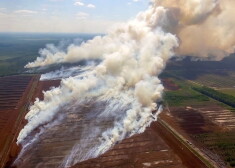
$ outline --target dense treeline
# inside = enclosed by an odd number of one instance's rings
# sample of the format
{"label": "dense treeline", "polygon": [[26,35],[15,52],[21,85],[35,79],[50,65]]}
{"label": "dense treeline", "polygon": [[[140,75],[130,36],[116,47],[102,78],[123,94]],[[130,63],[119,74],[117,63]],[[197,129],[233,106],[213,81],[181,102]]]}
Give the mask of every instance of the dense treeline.
{"label": "dense treeline", "polygon": [[211,88],[209,88],[205,86],[201,87],[193,87],[191,88],[205,95],[221,102],[235,108],[235,97],[233,96],[222,93]]}

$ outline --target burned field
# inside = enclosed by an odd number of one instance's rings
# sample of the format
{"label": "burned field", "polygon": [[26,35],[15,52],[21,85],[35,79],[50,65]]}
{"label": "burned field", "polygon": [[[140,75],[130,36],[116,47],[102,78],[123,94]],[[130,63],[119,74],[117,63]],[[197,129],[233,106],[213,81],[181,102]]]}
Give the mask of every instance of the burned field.
{"label": "burned field", "polygon": [[95,159],[91,159],[78,164],[72,167],[75,168],[96,168],[100,167],[105,168],[115,167],[128,168],[132,167],[136,168],[151,167],[161,167],[165,168],[188,167],[185,165],[183,165],[181,158],[166,143],[155,129],[157,123],[155,123],[142,134],[136,135],[123,141],[119,144],[115,145],[111,150]]}
{"label": "burned field", "polygon": [[23,121],[24,117],[27,112],[27,109],[30,103],[30,100],[34,90],[36,84],[39,79],[39,76],[30,76],[22,75],[18,76],[0,77],[0,132],[1,136],[0,143],[0,168],[4,167],[4,165],[13,160],[16,156],[19,149],[16,145],[16,139],[20,130],[23,126]]}
{"label": "burned field", "polygon": [[[89,168],[98,167],[142,167],[159,167],[168,168],[191,167],[196,164],[200,167],[206,167],[204,163],[201,163],[199,158],[189,151],[187,147],[179,141],[163,126],[157,122],[151,125],[145,132],[127,139],[117,144],[110,150],[97,158],[78,163],[74,167],[85,167]],[[103,110],[101,105],[99,109],[93,101],[89,103],[84,105],[80,108],[78,113],[71,109],[62,109],[67,115],[51,127],[47,129],[45,134],[41,136],[38,142],[32,150],[26,151],[26,155],[20,159],[16,166],[19,168],[23,167],[32,168],[39,166],[40,167],[49,168],[56,167],[62,164],[64,159],[68,155],[71,150],[79,141],[83,141],[84,145],[79,154],[82,155],[90,146],[94,146],[97,142],[97,137],[92,137],[95,135],[89,135],[89,129],[90,127],[94,128],[95,120],[91,115],[87,118],[85,116],[91,112],[93,113],[92,109]],[[35,87],[35,91],[30,101],[34,101],[36,97],[42,98],[42,91],[59,85],[59,81],[39,81]],[[101,128],[105,129],[113,124],[108,118],[102,124]],[[87,128],[83,132],[83,128]]]}
{"label": "burned field", "polygon": [[123,141],[119,144],[115,145],[111,150],[97,158],[88,160],[80,163],[74,166],[73,168],[79,168],[77,167],[88,168],[98,167],[107,168],[111,167],[120,168],[131,168],[129,167],[138,168],[154,168],[159,167],[164,168],[168,168],[201,167],[201,168],[206,167],[213,165],[217,168],[217,164],[211,163],[207,165],[206,161],[211,160],[205,156],[201,156],[199,157],[197,152],[192,152],[192,147],[184,143],[188,143],[177,136],[177,135],[172,132],[171,128],[164,124],[166,122],[159,118],[159,121],[152,123],[150,127],[142,134],[136,135]]}
{"label": "burned field", "polygon": [[[118,168],[121,167],[125,168],[134,167],[160,167],[164,168],[193,167],[208,167],[207,161],[215,167],[234,167],[234,130],[235,113],[227,105],[223,105],[219,102],[192,89],[193,80],[188,80],[180,78],[175,78],[175,74],[163,78],[163,83],[166,88],[165,98],[167,101],[166,108],[159,117],[159,121],[152,124],[144,133],[132,136],[116,144],[108,151],[96,158],[87,160],[83,154],[92,146],[96,146],[99,138],[95,135],[90,133],[91,128],[99,127],[101,132],[106,129],[113,126],[112,118],[106,119],[102,122],[97,122],[94,114],[104,110],[105,104],[97,104],[95,101],[85,102],[78,110],[76,105],[68,109],[61,107],[61,112],[65,113],[67,117],[62,117],[50,126],[45,126],[45,132],[38,140],[33,149],[29,149],[19,160],[16,165],[19,168],[23,167],[32,168],[39,167],[48,168],[72,165],[77,162],[80,162],[72,167],[75,168],[80,167],[89,168],[100,167],[107,168],[114,167]],[[28,84],[24,92],[25,100],[19,97],[21,104],[13,104],[11,110],[4,108],[5,118],[9,119],[8,111],[15,111],[12,109],[23,105],[28,105],[36,100],[35,98],[43,99],[43,92],[53,87],[59,86],[60,80],[48,81],[37,81],[39,77],[31,76],[28,80]],[[76,153],[81,156],[78,160],[69,161],[64,159],[69,158],[71,150],[75,148],[79,149]],[[16,156],[19,149],[15,145],[15,138],[14,140],[14,150],[11,150],[12,156]],[[6,97],[5,91],[2,96],[5,102],[9,101],[14,102],[12,98]],[[36,129],[32,134],[33,136],[40,131]],[[176,138],[175,132],[183,137]],[[15,137],[17,137],[19,130],[15,131]],[[26,122],[24,120],[20,130]],[[19,83],[12,80],[15,85]],[[15,118],[10,118],[13,122]],[[161,123],[166,123],[169,127]],[[81,146],[76,146],[79,144],[84,144]],[[171,128],[175,129],[172,132]]]}
{"label": "burned field", "polygon": [[[96,135],[89,135],[90,127],[94,128],[95,120],[90,114],[87,119],[86,115],[92,112],[93,113],[92,109],[101,110],[105,107],[99,106],[99,109],[94,101],[89,103],[84,105],[75,112],[71,109],[64,109],[64,113],[67,113],[66,117],[61,119],[60,121],[53,126],[47,129],[43,136],[41,136],[39,142],[34,146],[33,150],[26,151],[26,161],[23,156],[17,164],[18,168],[29,167],[27,168],[40,166],[47,168],[56,167],[63,164],[63,160],[68,155],[71,150],[78,142],[82,141],[84,142],[84,146],[80,148],[80,153],[81,157],[89,148],[97,143],[97,137],[92,137]],[[178,156],[177,150],[173,150],[171,145],[165,142],[165,140],[159,134],[157,129],[156,131],[157,124],[155,123],[142,134],[133,136],[133,137],[127,139],[116,145],[109,151],[97,158],[82,162],[74,166],[74,168],[79,167],[108,167],[106,168],[113,167],[153,167],[160,166],[164,168],[177,167],[188,167],[186,163]],[[58,85],[59,81],[40,81],[37,87],[34,97],[41,97],[42,90]],[[109,119],[107,119],[98,127],[105,129],[111,126],[113,122]],[[85,132],[81,131],[85,128]]]}
{"label": "burned field", "polygon": [[[104,35],[107,24],[102,24],[103,20],[90,16],[95,13],[82,13],[82,20],[88,20],[87,24],[94,24],[102,29],[98,35],[81,35],[78,40],[72,32],[70,37],[58,42],[56,36],[38,34],[28,39],[25,35],[9,41],[9,35],[3,35],[3,43],[0,43],[1,52],[0,57],[0,74],[4,75],[24,73],[42,73],[42,79],[49,81],[39,81],[39,75],[31,76],[24,75],[23,81],[17,76],[1,78],[0,89],[0,105],[3,114],[0,119],[0,132],[3,136],[0,142],[1,156],[0,168],[73,168],[83,167],[92,168],[96,167],[105,168],[119,167],[134,168],[148,167],[177,168],[216,168],[235,167],[235,141],[234,137],[235,105],[235,98],[234,93],[226,94],[228,88],[231,93],[235,87],[234,74],[229,72],[235,72],[234,61],[235,32],[234,25],[234,3],[230,0],[216,1],[218,0],[178,1],[151,0],[150,3],[145,3],[133,5],[134,11],[150,6],[135,17],[127,13],[131,19],[124,24],[118,24]],[[44,27],[44,31],[62,32],[71,31],[78,26],[78,31],[87,32],[94,32],[98,30],[96,26],[82,25],[79,29],[79,22],[73,22],[74,14],[70,9],[75,6],[82,6],[89,8],[95,8],[101,5],[78,2],[67,4],[61,2],[54,6],[69,9],[62,11],[56,22],[65,24],[52,25],[55,29],[51,29],[50,12],[45,12],[44,16],[37,18],[41,13],[40,4],[31,6],[32,10],[19,9],[22,5],[14,7],[15,4],[5,4],[2,12],[6,18],[12,14],[30,15],[29,22],[33,21],[36,25],[26,28],[27,24],[18,23],[11,29],[4,28],[4,31],[17,32],[19,28],[25,31],[37,32],[37,24],[41,25],[41,18],[47,22]],[[107,6],[117,9],[117,5],[112,3]],[[7,23],[18,20],[6,19]],[[53,10],[53,4],[48,6]],[[62,79],[57,81],[51,79]]]}

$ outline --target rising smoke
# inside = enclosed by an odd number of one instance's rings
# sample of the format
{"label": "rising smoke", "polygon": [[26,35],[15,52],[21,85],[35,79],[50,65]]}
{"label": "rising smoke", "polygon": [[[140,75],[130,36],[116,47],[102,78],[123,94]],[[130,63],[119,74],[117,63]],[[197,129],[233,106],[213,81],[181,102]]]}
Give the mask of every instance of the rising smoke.
{"label": "rising smoke", "polygon": [[92,67],[85,67],[85,71],[79,72],[80,68],[73,67],[69,73],[62,74],[58,72],[44,75],[45,79],[55,78],[56,74],[63,78],[59,87],[50,90],[44,93],[44,100],[39,102],[38,98],[31,107],[29,112],[26,116],[28,123],[21,131],[18,138],[18,143],[23,145],[28,144],[26,137],[35,129],[43,125],[51,122],[64,106],[70,106],[72,102],[81,99],[88,102],[93,98],[98,102],[106,102],[105,110],[96,115],[104,117],[111,116],[114,118],[113,123],[113,127],[103,131],[99,136],[102,137],[98,146],[94,146],[88,152],[92,154],[85,158],[79,159],[77,147],[79,143],[75,145],[70,155],[66,157],[65,166],[70,166],[80,161],[100,155],[109,149],[117,142],[125,138],[144,131],[147,126],[157,119],[157,116],[161,109],[156,103],[162,99],[163,87],[158,77],[164,68],[168,60],[173,56],[193,56],[198,59],[209,59],[220,60],[234,51],[235,43],[235,23],[233,17],[233,7],[235,3],[231,0],[153,0],[147,10],[138,14],[135,19],[125,24],[118,25],[105,36],[98,36],[93,39],[79,45],[72,44],[68,47],[66,52],[49,47],[41,51],[41,55],[33,62],[27,64],[26,68],[45,66],[52,64],[65,63],[72,63],[84,60],[100,60],[99,65]]}

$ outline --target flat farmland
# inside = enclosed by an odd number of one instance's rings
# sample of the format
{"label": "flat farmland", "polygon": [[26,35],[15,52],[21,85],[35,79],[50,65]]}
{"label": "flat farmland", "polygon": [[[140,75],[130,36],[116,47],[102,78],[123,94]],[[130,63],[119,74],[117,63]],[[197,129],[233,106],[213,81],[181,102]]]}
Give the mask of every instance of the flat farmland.
{"label": "flat farmland", "polygon": [[[208,134],[223,130],[223,125],[216,123],[217,120],[202,112],[208,110],[202,108],[208,103],[212,103],[216,104],[215,101],[210,99],[203,95],[194,91],[183,81],[170,79],[172,80],[167,80],[168,88],[168,93],[175,93],[167,98],[179,97],[180,101],[173,107],[174,104],[170,104],[169,111],[161,114],[160,118],[174,128],[179,134],[183,136],[195,145],[190,147],[190,143],[186,145],[175,138],[170,131],[158,122],[152,124],[144,133],[128,138],[117,144],[110,150],[97,158],[88,160],[75,165],[73,168],[93,168],[98,167],[107,168],[114,167],[118,168],[145,167],[179,168],[190,167],[207,167],[196,155],[188,149],[193,148],[197,146],[205,155],[205,157],[215,163],[216,167],[225,167],[222,160],[214,150],[213,152],[198,140],[197,136]],[[58,167],[63,163],[63,159],[70,153],[72,148],[80,141],[84,141],[92,146],[97,143],[97,138],[90,137],[89,127],[95,123],[95,119],[92,117],[94,112],[102,111],[105,107],[103,104],[97,104],[95,100],[90,101],[76,109],[68,109],[61,107],[61,110],[65,115],[60,122],[47,129],[33,148],[28,151],[24,157],[20,158],[20,162],[17,163],[17,168],[31,168],[40,167],[47,168]],[[57,80],[53,81],[39,81],[35,87],[35,91],[30,100],[33,102],[37,96],[43,100],[43,92],[51,88],[59,85],[60,81]],[[112,119],[109,119],[96,126],[104,130],[112,126]],[[82,155],[88,148],[83,148],[80,154]],[[83,131],[84,128],[88,128],[88,130]],[[86,115],[91,116],[87,119]],[[222,110],[218,108],[217,111]],[[84,139],[85,136],[89,138]],[[172,89],[173,87],[178,89]]]}
{"label": "flat farmland", "polygon": [[196,107],[195,110],[198,110],[200,113],[201,114],[214,123],[219,126],[226,130],[235,130],[235,113],[232,111],[221,106],[217,105],[212,105],[208,107],[202,106]]}
{"label": "flat farmland", "polygon": [[[153,123],[150,128],[149,128],[143,133],[124,140],[120,143],[116,145],[109,151],[102,155],[97,158],[89,160],[79,163],[71,168],[75,168],[119,168],[154,168],[158,167],[165,168],[178,168],[191,167],[189,163],[205,167],[198,162],[194,160],[196,158],[190,159],[190,154],[188,155],[175,148],[179,147],[180,148],[178,143],[174,146],[173,140],[175,139],[167,138],[171,140],[170,144],[166,143],[166,139],[163,139],[162,134],[160,134],[160,130],[164,130],[166,135],[167,133],[165,129],[159,127],[158,123]],[[182,158],[179,157],[179,153],[181,153]]]}
{"label": "flat farmland", "polygon": [[224,129],[218,125],[217,125],[207,118],[197,110],[196,109],[179,107],[174,107],[176,108],[169,108],[169,111],[164,111],[160,116],[160,118],[170,125],[173,128],[181,135],[186,139],[190,145],[195,146],[208,158],[218,165],[218,167],[226,167],[226,164],[225,164],[223,159],[219,153],[210,150],[206,145],[202,143],[196,138],[195,137],[206,134],[210,134],[215,132],[219,132]]}
{"label": "flat farmland", "polygon": [[197,135],[195,135],[195,139],[196,139],[210,150],[216,153],[226,162],[228,167],[235,167],[235,113],[232,111],[224,108],[220,106],[211,106],[210,108],[206,107],[197,107],[197,110],[207,118],[213,122],[215,124],[221,128],[212,132],[204,133]]}
{"label": "flat farmland", "polygon": [[111,150],[102,155],[97,158],[89,160],[79,163],[71,168],[75,168],[134,168],[154,168],[158,167],[165,168],[178,168],[189,167],[187,168],[196,167],[200,168],[213,167],[219,167],[219,164],[212,162],[209,158],[202,154],[202,155],[197,152],[193,151],[195,147],[189,146],[181,137],[177,137],[178,133],[173,133],[171,128],[164,124],[163,120],[159,118],[159,121],[152,123],[150,127],[143,133],[134,136],[124,140],[120,143],[115,145]]}
{"label": "flat farmland", "polygon": [[[66,116],[61,122],[47,129],[40,138],[39,143],[35,144],[34,148],[29,151],[26,155],[26,160],[23,156],[17,166],[17,168],[34,168],[38,166],[40,167],[47,168],[58,167],[69,153],[75,144],[80,141],[88,141],[90,146],[91,146],[97,143],[97,138],[92,138],[88,129],[83,130],[84,128],[88,128],[95,123],[95,118],[86,118],[87,115],[94,112],[91,110],[103,110],[106,106],[101,106],[94,101],[92,101],[85,104],[74,111],[70,109],[65,110],[61,109]],[[143,134],[136,135],[123,141],[120,143],[115,145],[112,150],[97,158],[82,162],[74,166],[74,168],[79,167],[87,167],[94,168],[98,166],[110,168],[111,167],[135,166],[138,167],[153,167],[160,166],[163,168],[185,168],[187,167],[178,155],[161,137],[153,127],[146,130]],[[58,85],[60,81],[39,81],[33,98],[39,97],[42,100],[42,91]],[[97,123],[100,129],[106,129],[112,126],[112,119],[109,119],[101,123]],[[81,152],[81,156],[86,149],[86,148]],[[84,139],[85,134],[88,139]]]}
{"label": "flat farmland", "polygon": [[33,93],[35,86],[39,79],[39,76],[19,75],[21,76],[15,76],[1,77],[0,80],[0,132],[1,136],[0,143],[0,167],[2,168],[8,161],[10,162],[17,154],[18,149],[15,143],[19,132],[23,125],[22,124],[25,114],[30,102],[30,99]]}
{"label": "flat farmland", "polygon": [[[172,134],[157,122],[155,122],[142,134],[135,135],[116,144],[113,148],[97,158],[88,160],[77,164],[71,168],[97,168],[95,167],[109,168],[113,167],[120,168],[146,168],[150,167],[173,168],[183,168],[196,166],[199,167],[206,167],[201,161],[182,144],[178,142]],[[88,146],[80,151],[81,157],[89,147],[97,143],[97,138],[94,138],[88,129],[94,124],[96,124],[95,119],[92,117],[95,109],[96,112],[100,110],[102,111],[104,107],[102,104],[97,104],[94,100],[81,106],[77,109],[61,109],[66,116],[57,124],[47,129],[41,137],[37,144],[26,153],[25,157],[20,158],[20,162],[16,166],[19,168],[33,168],[37,167],[50,168],[57,167],[63,163],[63,159],[70,153],[75,144],[80,141],[88,143]],[[39,81],[33,98],[38,97],[42,100],[42,91],[59,85],[59,81]],[[101,125],[96,125],[101,129],[106,129],[112,126],[112,119],[108,119],[101,123],[96,123]],[[87,118],[85,117],[91,113],[91,117]]]}
{"label": "flat farmland", "polygon": [[[191,96],[196,94],[203,95],[199,93],[194,93],[191,89],[194,83],[182,80],[181,80],[181,89],[176,91],[167,91],[165,99],[167,103],[168,107],[165,112],[161,114],[161,118],[162,118],[187,139],[192,143],[199,147],[205,154],[213,160],[221,165],[221,167],[235,167],[235,152],[234,148],[235,144],[235,113],[233,108],[220,102],[210,98],[206,96],[208,100],[201,101],[192,98],[194,97],[187,96],[187,92]],[[231,87],[233,84],[226,85],[226,79],[225,84],[217,85],[217,87],[224,87],[222,88],[215,88],[221,92],[226,87]],[[175,99],[180,98],[179,102],[173,100],[175,96]],[[233,91],[233,88],[228,89]],[[180,79],[175,79],[176,81]]]}
{"label": "flat farmland", "polygon": [[58,87],[60,84],[60,80],[53,80],[49,81],[39,81],[36,87],[35,92],[32,99],[32,102],[34,102],[36,98],[40,98],[38,99],[43,100],[43,92],[46,91],[50,90],[53,87]]}
{"label": "flat farmland", "polygon": [[190,135],[207,133],[212,132],[220,132],[235,131],[235,113],[229,110],[224,107],[217,104],[212,104],[209,106],[195,105],[184,107],[172,107],[168,108],[169,110],[170,111],[166,111],[163,115],[167,118],[171,118],[172,119],[168,121],[168,123],[172,123],[171,125],[178,127],[184,130],[184,132],[185,132]]}
{"label": "flat farmland", "polygon": [[[177,90],[173,89],[170,88],[168,84],[164,84],[164,82],[163,83],[166,88],[166,90],[164,94],[164,99],[170,107],[175,107],[175,106],[179,107],[182,106],[186,106],[189,104],[199,104],[197,105],[208,103],[211,101],[208,97],[197,92],[193,90],[189,84],[185,81],[180,79],[169,78],[168,80],[169,80],[178,88]],[[165,79],[162,80],[165,81],[167,80]]]}
{"label": "flat farmland", "polygon": [[235,96],[235,88],[231,88],[227,89],[219,89],[220,92],[230,95]]}
{"label": "flat farmland", "polygon": [[235,88],[235,80],[234,80],[235,78],[231,76],[227,75],[227,76],[218,75],[210,74],[205,74],[207,75],[202,75],[198,77],[195,81],[199,83],[210,87],[221,88]]}
{"label": "flat farmland", "polygon": [[176,80],[176,79],[180,79],[186,81],[191,81],[198,84],[203,85],[217,89],[235,89],[235,73],[234,71],[224,70],[202,70],[190,69],[188,70],[168,70],[165,72],[163,74],[165,80],[169,78]]}
{"label": "flat farmland", "polygon": [[225,166],[230,167],[235,167],[235,131],[231,131],[227,132],[207,133],[203,134],[197,135],[196,134],[195,139],[205,146],[210,150],[216,153],[224,159],[224,161],[228,164]]}

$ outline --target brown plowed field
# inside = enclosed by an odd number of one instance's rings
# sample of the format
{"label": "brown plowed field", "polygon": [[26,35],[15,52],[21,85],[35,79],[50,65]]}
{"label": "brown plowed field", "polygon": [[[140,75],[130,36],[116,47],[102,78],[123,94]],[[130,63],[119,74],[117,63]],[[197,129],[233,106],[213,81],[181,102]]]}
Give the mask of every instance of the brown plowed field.
{"label": "brown plowed field", "polygon": [[198,134],[210,132],[216,127],[211,121],[206,118],[199,112],[198,111],[191,108],[190,109],[182,107],[177,107],[173,108],[170,108],[170,112],[166,112],[161,114],[161,117],[165,120],[172,126],[175,128],[179,128],[189,135],[194,134]]}
{"label": "brown plowed field", "polygon": [[207,147],[197,141],[194,137],[206,134],[210,134],[214,132],[220,132],[224,130],[224,127],[222,127],[214,122],[212,118],[209,118],[200,111],[196,108],[188,107],[173,107],[168,109],[170,111],[166,111],[160,115],[161,118],[184,137],[191,143],[195,146],[197,146],[200,150],[200,151],[204,153],[206,157],[210,158],[218,167],[226,167],[220,156],[217,155],[214,151],[210,151]]}
{"label": "brown plowed field", "polygon": [[178,140],[159,122],[155,122],[143,133],[132,137],[125,140],[119,144],[117,144],[114,148],[97,158],[88,160],[78,164],[71,168],[111,168],[109,167],[116,168],[158,168],[156,167],[165,168],[181,168],[185,167],[192,168],[203,168],[207,166],[198,158],[184,145]]}
{"label": "brown plowed field", "polygon": [[[177,151],[171,149],[171,148],[162,138],[158,133],[158,131],[153,127],[147,129],[143,134],[133,136],[114,146],[114,148],[98,158],[89,160],[81,163],[74,167],[89,167],[93,168],[98,167],[105,167],[109,168],[114,167],[150,167],[175,168],[183,168],[188,166],[182,163],[182,159],[178,155]],[[83,119],[84,114],[89,112],[89,110],[93,108],[93,104],[89,104],[89,106],[84,106],[78,114],[73,114],[69,111],[67,117],[63,123],[55,126],[47,130],[44,136],[40,137],[43,139],[35,147],[28,157],[31,158],[25,162],[23,157],[22,162],[18,167],[20,168],[27,167],[35,167],[40,165],[48,168],[57,167],[62,162],[64,158],[75,142],[79,141],[81,134],[82,134],[80,130],[85,126],[89,126],[92,121],[86,120],[88,119]],[[53,86],[58,86],[59,81],[40,81],[36,89],[36,93],[34,97],[38,97],[42,98],[42,90],[46,90]],[[106,128],[113,123],[108,121],[102,124],[102,128]],[[69,131],[71,126],[74,127],[76,131],[74,132]],[[184,155],[186,159],[188,157]]]}
{"label": "brown plowed field", "polygon": [[0,80],[0,136],[1,134],[0,143],[0,168],[4,167],[7,162],[11,162],[12,159],[16,156],[19,149],[16,145],[16,139],[19,132],[22,127],[22,122],[23,120],[30,101],[30,97],[32,96],[33,88],[36,84],[39,79],[39,76],[27,76],[21,75],[23,76],[17,76],[1,77]]}
{"label": "brown plowed field", "polygon": [[209,106],[201,106],[191,107],[201,113],[204,117],[209,119],[209,120],[222,128],[224,129],[222,130],[235,131],[235,113],[230,110],[227,109],[221,106],[217,105],[213,105]]}
{"label": "brown plowed field", "polygon": [[163,84],[165,88],[165,89],[175,91],[173,90],[178,90],[179,88],[180,87],[176,84],[175,84],[173,80],[169,79],[162,79]]}
{"label": "brown plowed field", "polygon": [[[127,139],[116,145],[109,151],[97,158],[88,160],[75,165],[73,168],[96,168],[94,167],[110,168],[114,167],[119,168],[140,168],[144,167],[177,168],[192,167],[202,168],[206,166],[191,152],[165,128],[160,124],[156,122],[151,125],[145,132]],[[46,130],[46,134],[42,136],[40,141],[36,145],[29,153],[27,161],[23,158],[19,159],[22,161],[18,166],[18,168],[33,168],[37,167],[48,168],[54,168],[61,164],[64,158],[75,144],[80,140],[82,134],[81,130],[89,125],[93,121],[91,120],[84,119],[84,114],[95,107],[92,103],[79,109],[79,113],[75,114],[69,111],[63,113],[67,113],[67,116],[62,123],[54,126]],[[37,86],[32,99],[33,101],[38,96],[41,100],[43,97],[42,90],[48,90],[50,87],[59,85],[59,81],[40,81]],[[187,114],[185,120],[190,120],[195,117],[197,118],[197,121],[203,121],[198,124],[194,124],[191,129],[199,129],[199,132],[206,132],[210,131],[210,128],[205,129],[203,127],[208,123],[202,117],[193,116],[191,119]],[[103,123],[102,128],[106,128],[113,123],[108,121]],[[186,124],[185,127],[190,126]],[[180,116],[185,114],[179,114]],[[93,140],[91,144],[96,140]]]}
{"label": "brown plowed field", "polygon": [[32,102],[34,102],[35,98],[40,98],[38,99],[43,100],[43,91],[51,90],[50,89],[50,88],[59,86],[60,84],[60,80],[53,80],[49,81],[39,81],[38,85],[36,86],[36,90],[34,95],[33,98]]}

